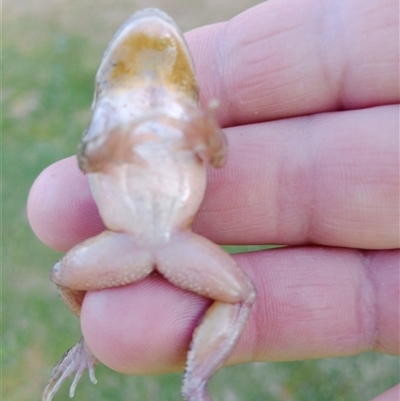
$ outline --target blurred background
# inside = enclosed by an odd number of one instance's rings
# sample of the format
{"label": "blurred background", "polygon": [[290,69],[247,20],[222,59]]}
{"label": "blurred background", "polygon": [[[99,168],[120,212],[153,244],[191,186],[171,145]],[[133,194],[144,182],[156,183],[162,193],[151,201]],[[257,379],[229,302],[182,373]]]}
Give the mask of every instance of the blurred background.
{"label": "blurred background", "polygon": [[[244,10],[261,2],[253,0],[217,1],[172,0],[168,1],[88,0],[3,0],[2,37],[3,46],[2,83],[2,169],[2,241],[3,245],[2,326],[3,341],[1,350],[2,376],[2,401],[38,401],[49,376],[50,368],[80,336],[79,322],[68,312],[48,278],[48,272],[60,255],[41,244],[29,228],[26,213],[26,202],[29,189],[35,178],[46,166],[60,159],[74,154],[81,134],[89,119],[95,73],[102,53],[117,28],[133,11],[150,6],[158,7],[169,13],[184,31],[203,25],[227,20]],[[353,357],[312,361],[239,365],[221,369],[211,380],[210,389],[215,401],[258,401],[262,400],[305,401],[366,401],[396,383],[399,373],[399,358],[371,353]],[[181,374],[139,377],[129,377],[99,366],[97,370],[98,386],[92,385],[85,374],[74,396],[78,400],[176,401],[180,399]],[[55,397],[55,401],[68,401],[68,382]]]}

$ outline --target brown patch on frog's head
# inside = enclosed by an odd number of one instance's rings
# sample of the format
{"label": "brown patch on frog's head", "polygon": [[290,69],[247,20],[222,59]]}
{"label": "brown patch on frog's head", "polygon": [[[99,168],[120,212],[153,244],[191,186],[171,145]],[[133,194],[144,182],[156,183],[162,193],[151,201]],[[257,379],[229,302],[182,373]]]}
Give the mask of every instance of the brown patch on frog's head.
{"label": "brown patch on frog's head", "polygon": [[198,86],[191,57],[182,33],[176,25],[166,14],[154,9],[147,9],[132,16],[118,31],[104,55],[97,76],[97,97],[108,91],[118,92],[150,87],[163,87],[170,91],[198,102]]}

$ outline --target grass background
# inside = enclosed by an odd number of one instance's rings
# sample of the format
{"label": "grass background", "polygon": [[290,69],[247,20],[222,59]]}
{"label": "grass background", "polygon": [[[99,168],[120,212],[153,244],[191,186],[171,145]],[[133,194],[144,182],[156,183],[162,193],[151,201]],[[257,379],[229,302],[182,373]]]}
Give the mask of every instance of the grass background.
{"label": "grass background", "polygon": [[[30,186],[40,171],[50,164],[74,153],[81,134],[89,119],[89,109],[92,98],[94,75],[102,52],[118,26],[135,10],[150,6],[160,7],[172,15],[184,30],[230,18],[245,9],[260,2],[248,0],[191,1],[187,0],[162,1],[60,0],[7,0],[3,2],[2,97],[2,212],[2,313],[2,401],[24,401],[39,400],[51,367],[80,336],[78,321],[64,307],[48,277],[49,270],[59,256],[39,242],[29,228],[26,213],[26,201]],[[265,364],[257,363],[223,368],[211,379],[210,388],[216,401],[254,400],[313,401],[359,401],[368,400],[396,383],[399,375],[399,358],[371,353],[358,356],[339,359]],[[128,377],[101,366],[97,368],[98,386],[93,386],[85,376],[78,387],[75,398],[79,400],[178,400],[182,374],[140,377]],[[64,385],[54,401],[68,400],[68,385]]]}

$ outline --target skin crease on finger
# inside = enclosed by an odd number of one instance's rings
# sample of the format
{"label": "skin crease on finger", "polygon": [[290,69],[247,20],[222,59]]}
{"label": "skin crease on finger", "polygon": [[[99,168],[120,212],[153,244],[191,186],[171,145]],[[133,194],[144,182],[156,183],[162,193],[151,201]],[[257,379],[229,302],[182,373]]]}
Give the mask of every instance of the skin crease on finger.
{"label": "skin crease on finger", "polygon": [[[218,243],[243,244],[270,243],[298,244],[313,242],[331,245],[387,248],[398,247],[399,237],[395,224],[398,220],[398,109],[389,109],[380,109],[366,121],[360,118],[352,123],[358,128],[354,132],[342,120],[338,133],[328,124],[336,118],[338,122],[346,114],[328,115],[238,127],[226,131],[230,144],[228,166],[221,171],[210,171],[208,191],[194,228]],[[235,115],[239,123],[301,114],[307,107],[306,114],[334,110],[338,104],[353,107],[398,102],[398,63],[396,2],[351,1],[343,12],[346,30],[355,30],[351,36],[336,31],[341,24],[331,23],[321,32],[314,30],[324,22],[325,2],[307,0],[306,4],[282,0],[266,2],[246,11],[227,23],[200,28],[187,35],[200,81],[203,103],[214,96],[220,100],[219,120],[226,125],[232,124],[226,114]],[[29,219],[35,232],[44,243],[64,252],[86,238],[102,231],[103,227],[91,198],[85,177],[77,170],[75,159],[49,167],[38,179],[32,189],[28,204]],[[346,85],[335,92],[327,90],[327,77],[343,74],[342,63],[330,62],[309,77],[305,74],[328,57],[346,60],[346,71],[357,72],[343,80]],[[335,193],[325,193],[325,198],[333,205],[320,210],[306,198],[309,190],[307,174],[314,179],[313,172],[317,170],[319,185],[312,189],[321,202],[327,186]],[[349,210],[338,210],[332,199],[343,201],[338,205],[345,206],[346,197],[351,191],[350,181],[340,180],[341,176],[357,181],[358,192],[354,195]],[[317,42],[314,37],[321,37],[325,52],[316,49],[306,50],[307,57],[296,58],[303,45]],[[333,164],[325,163],[323,175],[318,172],[319,164],[325,161],[315,153],[324,150]],[[373,223],[369,218],[376,210],[374,204],[379,204],[382,212]],[[342,93],[352,93],[353,99],[361,98],[365,101],[344,101]],[[348,234],[343,237],[340,222],[349,223]],[[347,148],[342,160],[332,158],[341,152],[340,146]],[[240,75],[243,87],[239,88],[232,79]],[[373,17],[373,30],[364,22]],[[372,158],[378,146],[380,159]],[[294,25],[315,31],[295,30]],[[329,155],[330,146],[335,146],[335,155]],[[263,190],[255,192],[261,179]],[[247,238],[236,238],[246,230]],[[274,64],[274,60],[286,60],[283,64]],[[326,221],[322,225],[318,218],[322,215]],[[245,161],[246,153],[251,153],[251,158]],[[364,165],[365,159],[376,163]],[[263,22],[257,27],[258,18],[263,18]],[[353,218],[359,227],[353,227]],[[253,96],[257,103],[249,102]],[[240,41],[236,31],[241,31]],[[212,44],[219,43],[218,50]],[[332,239],[331,231],[337,232]],[[372,81],[376,87],[370,89]]]}
{"label": "skin crease on finger", "polygon": [[[311,243],[369,249],[397,248],[399,244],[399,207],[398,106],[387,106],[364,110],[330,113],[226,129],[230,150],[227,167],[219,171],[211,171],[206,195],[194,225],[195,230],[220,244],[278,244],[297,245]],[[74,158],[59,162],[45,170],[33,186],[28,205],[30,222],[37,236],[48,245],[62,251],[104,230],[91,197],[86,178],[78,169]],[[376,136],[380,131],[386,133],[376,142]]]}
{"label": "skin crease on finger", "polygon": [[228,22],[197,29],[188,33],[187,39],[193,55],[198,73],[203,104],[214,97],[222,101],[218,114],[221,125],[225,127],[328,111],[369,107],[399,102],[398,43],[398,2],[394,0],[379,1],[359,0],[340,2],[309,0],[300,2],[291,0],[267,1],[250,9]]}
{"label": "skin crease on finger", "polygon": [[[399,298],[398,251],[361,252],[356,250],[302,247],[235,255],[236,259],[256,285],[258,299],[244,332],[228,363],[236,363],[254,361],[278,361],[347,356],[374,350],[394,355],[399,354],[398,302]],[[131,374],[157,373],[182,369],[184,358],[190,339],[190,334],[210,301],[189,293],[183,293],[156,275],[137,283],[121,288],[88,293],[85,299],[82,312],[82,331],[91,348],[102,361],[114,369]],[[162,313],[159,307],[159,296],[163,299]],[[136,304],[140,304],[142,308],[131,308]]]}
{"label": "skin crease on finger", "polygon": [[[357,0],[341,3],[339,10],[335,2],[310,0],[299,2],[281,0],[267,2],[247,11],[228,23],[197,29],[188,35],[199,77],[203,105],[212,97],[222,101],[218,116],[223,126],[243,125],[226,130],[230,144],[230,156],[227,168],[210,174],[210,186],[194,228],[219,243],[270,243],[303,244],[310,243],[367,248],[398,248],[398,167],[398,108],[387,106],[361,111],[337,111],[398,103],[398,3],[394,1],[377,2]],[[258,285],[259,299],[250,321],[230,363],[254,360],[279,360],[351,355],[373,349],[380,352],[398,355],[399,315],[398,251],[361,252],[357,250],[330,249],[303,247],[235,256]],[[105,362],[118,370],[135,373],[138,360],[144,370],[153,373],[181,368],[191,332],[210,301],[176,289],[155,275],[141,282],[122,288],[89,293],[85,300],[82,321],[83,331]],[[77,170],[75,157],[50,166],[36,181],[29,200],[29,218],[36,233],[45,243],[59,250],[64,250],[103,230],[84,176]],[[145,318],[158,312],[159,319],[168,318],[165,324],[154,326]],[[397,401],[398,391],[383,394],[374,401]],[[270,122],[265,121],[322,112],[328,112],[317,116]],[[157,298],[162,297],[169,312],[160,314]],[[257,28],[247,36],[239,35],[249,24]],[[291,340],[296,328],[302,334],[295,344]],[[125,326],[116,328],[104,317],[105,312],[108,318]],[[134,302],[144,305],[141,310],[131,310]],[[308,346],[310,336],[317,338],[311,350]],[[304,322],[299,321],[294,311],[302,314]],[[147,330],[146,338],[138,334]]]}

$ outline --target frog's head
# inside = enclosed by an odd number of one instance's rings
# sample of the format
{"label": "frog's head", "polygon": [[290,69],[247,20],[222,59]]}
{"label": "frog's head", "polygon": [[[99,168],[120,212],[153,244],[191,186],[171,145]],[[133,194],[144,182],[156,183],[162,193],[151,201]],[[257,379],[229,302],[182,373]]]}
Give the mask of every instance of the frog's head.
{"label": "frog's head", "polygon": [[198,87],[192,61],[183,35],[178,27],[168,15],[157,9],[146,9],[131,16],[117,32],[104,54],[96,78],[96,89],[95,100],[105,95],[122,93],[147,87],[163,87],[170,91],[198,102]]}

